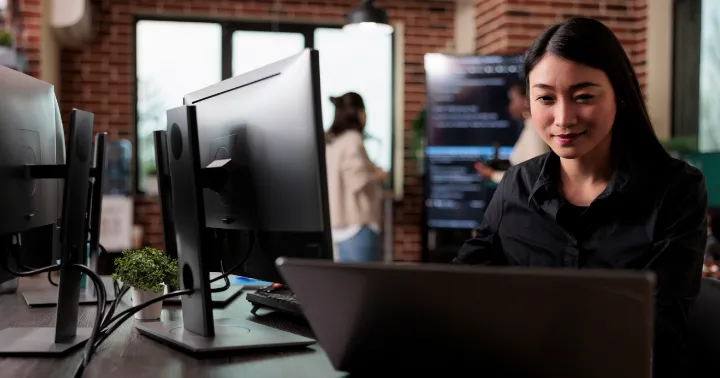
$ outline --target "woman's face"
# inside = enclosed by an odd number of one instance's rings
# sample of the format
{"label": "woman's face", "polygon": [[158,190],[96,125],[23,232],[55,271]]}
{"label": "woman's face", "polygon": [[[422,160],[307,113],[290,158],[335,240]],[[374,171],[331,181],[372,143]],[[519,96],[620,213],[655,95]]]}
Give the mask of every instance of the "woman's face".
{"label": "woman's face", "polygon": [[616,113],[616,102],[613,88],[606,74],[600,70],[547,54],[540,61],[529,74],[529,98],[532,121],[539,134],[558,156],[569,159],[576,159],[582,157],[600,146],[609,148],[612,129]]}
{"label": "woman's face", "polygon": [[364,127],[366,124],[366,113],[365,109],[360,109],[358,113],[358,117],[360,124],[360,125]]}

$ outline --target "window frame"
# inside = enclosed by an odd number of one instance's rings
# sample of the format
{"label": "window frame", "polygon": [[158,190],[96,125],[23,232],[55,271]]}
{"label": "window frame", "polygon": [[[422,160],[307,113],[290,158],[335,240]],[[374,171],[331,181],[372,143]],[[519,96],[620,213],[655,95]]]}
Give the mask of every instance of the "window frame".
{"label": "window frame", "polygon": [[[699,135],[700,70],[700,57],[702,0],[672,0],[672,38],[671,83],[670,132],[670,138]],[[685,41],[678,44],[677,41]]]}
{"label": "window frame", "polygon": [[[132,143],[133,143],[133,187],[136,195],[142,195],[146,193],[140,187],[140,159],[138,159],[138,115],[137,108],[138,104],[137,61],[137,51],[136,47],[137,35],[137,22],[142,21],[157,21],[180,22],[207,23],[218,24],[221,28],[221,80],[232,78],[233,50],[232,40],[234,31],[284,32],[303,34],[305,41],[305,48],[314,48],[315,40],[314,35],[316,29],[322,28],[339,29],[343,27],[342,23],[305,22],[258,20],[231,20],[218,18],[148,14],[135,14],[133,18],[132,41],[132,53],[133,57],[131,70],[134,76],[133,83],[132,99],[134,119]],[[393,99],[390,104],[390,124],[391,134],[390,143],[391,169],[388,173],[387,188],[391,190],[394,186],[396,129],[396,110],[395,99],[397,74],[396,69],[396,36],[394,32],[391,36],[391,91]]]}

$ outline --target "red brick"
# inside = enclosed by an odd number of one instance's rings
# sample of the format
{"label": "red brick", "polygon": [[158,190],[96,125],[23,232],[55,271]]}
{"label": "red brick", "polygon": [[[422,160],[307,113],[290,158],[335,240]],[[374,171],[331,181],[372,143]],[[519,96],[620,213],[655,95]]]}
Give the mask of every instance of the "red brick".
{"label": "red brick", "polygon": [[[646,60],[647,0],[607,0],[603,2],[595,0],[536,1],[532,0],[476,0],[476,10],[477,30],[476,51],[481,54],[506,54],[521,53],[546,28],[573,15],[582,15],[596,18],[610,27],[624,46],[636,68]],[[507,19],[507,22],[498,23],[494,21]],[[526,17],[521,12],[526,12],[531,15]],[[644,87],[644,72],[642,82]],[[491,8],[494,12],[488,12]]]}
{"label": "red brick", "polygon": [[[273,12],[274,1],[186,0],[114,0],[94,3],[98,32],[86,46],[64,49],[61,54],[61,104],[64,121],[73,107],[95,112],[95,130],[108,132],[111,138],[123,138],[134,139],[133,62],[132,39],[133,13],[168,15],[191,14],[201,17],[220,16],[243,20],[273,14],[280,19],[298,18],[327,23],[339,23],[350,8],[358,5],[356,0],[283,0],[281,12]],[[410,131],[410,124],[425,102],[425,83],[422,65],[424,54],[444,48],[454,35],[454,0],[437,0],[430,3],[423,0],[377,1],[378,6],[386,7],[392,19],[405,23],[406,42],[405,49],[406,74],[405,95],[406,99],[404,127]],[[406,154],[405,165],[412,170],[406,170],[405,198],[395,205],[394,212],[397,216],[394,239],[396,258],[400,260],[415,261],[420,259],[420,180],[414,175],[416,165],[411,156]],[[136,199],[136,222],[145,227],[144,243],[162,249],[159,206],[156,199],[139,195]],[[39,76],[40,20],[42,13],[41,0],[20,0],[21,6],[27,17],[25,48],[35,54],[30,65],[30,74]],[[496,5],[492,9],[502,4],[495,0]],[[410,133],[403,136],[409,140]]]}

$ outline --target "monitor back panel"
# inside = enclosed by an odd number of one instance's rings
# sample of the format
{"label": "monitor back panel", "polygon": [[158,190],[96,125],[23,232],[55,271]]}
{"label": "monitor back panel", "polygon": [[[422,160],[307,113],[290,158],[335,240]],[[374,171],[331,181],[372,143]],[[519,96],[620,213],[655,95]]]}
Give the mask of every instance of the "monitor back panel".
{"label": "monitor back panel", "polygon": [[196,105],[198,124],[201,167],[208,167],[213,161],[232,159],[229,181],[219,190],[204,189],[207,228],[244,229],[281,232],[322,232],[328,229],[325,176],[324,137],[320,109],[317,52],[306,50],[300,54],[224,81],[213,86],[186,96],[185,103]]}
{"label": "monitor back panel", "polygon": [[63,164],[64,160],[58,163],[57,142],[60,114],[52,85],[4,67],[0,67],[0,136],[0,215],[0,235],[23,231],[51,224],[57,221],[59,204],[57,180],[47,179],[28,179],[25,170],[25,165],[44,165]]}

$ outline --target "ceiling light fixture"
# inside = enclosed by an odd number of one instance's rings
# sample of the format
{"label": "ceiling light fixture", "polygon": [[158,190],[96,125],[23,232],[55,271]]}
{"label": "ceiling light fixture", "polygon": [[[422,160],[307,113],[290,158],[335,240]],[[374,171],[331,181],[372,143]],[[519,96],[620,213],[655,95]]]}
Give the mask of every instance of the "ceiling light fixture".
{"label": "ceiling light fixture", "polygon": [[375,7],[372,0],[363,0],[361,5],[350,10],[346,16],[346,23],[343,28],[344,30],[355,31],[366,33],[370,33],[389,34],[393,32],[393,28],[389,23],[387,14],[383,9]]}

